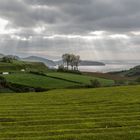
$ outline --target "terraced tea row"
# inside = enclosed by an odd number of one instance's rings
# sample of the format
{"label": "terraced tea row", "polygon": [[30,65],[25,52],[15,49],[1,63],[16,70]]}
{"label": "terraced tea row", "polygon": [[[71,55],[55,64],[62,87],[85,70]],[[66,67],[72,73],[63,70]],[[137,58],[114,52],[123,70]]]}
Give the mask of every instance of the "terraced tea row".
{"label": "terraced tea row", "polygon": [[140,136],[140,92],[140,86],[133,86],[129,87],[124,87],[93,89],[66,90],[55,90],[44,93],[13,94],[0,94],[0,140],[61,140],[68,140],[72,139],[77,140],[89,140],[93,139],[98,140],[106,140],[110,139],[117,140],[126,140],[138,139]]}

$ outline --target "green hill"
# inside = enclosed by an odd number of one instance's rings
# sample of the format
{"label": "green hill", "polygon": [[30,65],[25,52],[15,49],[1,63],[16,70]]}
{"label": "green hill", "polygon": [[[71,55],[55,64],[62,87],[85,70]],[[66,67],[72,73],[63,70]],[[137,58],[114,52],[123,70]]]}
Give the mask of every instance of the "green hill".
{"label": "green hill", "polygon": [[114,82],[115,81],[101,78],[98,78],[87,76],[76,74],[63,73],[53,72],[50,72],[46,73],[46,76],[42,75],[40,75],[29,73],[15,73],[7,75],[4,75],[4,76],[8,82],[9,82],[22,85],[33,87],[39,87],[49,89],[56,89],[65,88],[69,88],[83,87],[87,85],[90,85],[90,80],[98,79],[102,86],[110,86],[114,84]]}
{"label": "green hill", "polygon": [[135,76],[133,77],[140,76],[140,66],[137,66],[125,72],[125,76],[131,77]]}
{"label": "green hill", "polygon": [[35,70],[44,71],[42,70],[46,71],[47,69],[46,65],[44,63],[40,62],[26,62],[17,60],[13,60],[11,63],[3,62],[0,61],[0,72],[6,72],[4,71],[9,72],[15,72],[19,71],[18,72],[22,70],[20,69],[25,69],[27,71]]}
{"label": "green hill", "polygon": [[4,76],[8,82],[14,83],[16,84],[28,86],[33,87],[37,87],[49,89],[54,89],[58,88],[56,89],[71,87],[78,86],[79,84],[73,82],[69,82],[67,81],[61,80],[54,78],[38,75],[33,74],[29,73],[13,73],[15,74],[6,75]]}
{"label": "green hill", "polygon": [[140,138],[140,96],[139,92],[140,90],[140,86],[132,86],[128,87],[103,88],[97,89],[87,89],[65,90],[56,90],[42,93],[14,94],[0,94],[0,139],[3,140],[68,140],[135,140]]}
{"label": "green hill", "polygon": [[[1,61],[0,64],[0,72],[8,72],[10,73],[6,75],[2,75],[1,73],[1,76],[5,77],[7,82],[9,83],[9,82],[13,84],[19,84],[16,86],[18,89],[18,85],[27,86],[33,88],[40,88],[51,89],[70,88],[75,88],[91,86],[91,80],[93,80],[97,79],[101,84],[101,86],[110,86],[114,84],[114,81],[112,80],[107,79],[88,76],[78,74],[64,73],[57,72],[49,70],[48,69],[44,63],[40,62],[26,62],[19,60],[12,59],[12,61],[4,62]],[[7,84],[8,86],[2,88],[4,88],[2,91],[6,88],[8,87],[9,89],[9,84]],[[41,71],[41,75],[40,73]]]}
{"label": "green hill", "polygon": [[110,74],[115,75],[117,75],[125,77],[135,78],[136,76],[136,78],[140,76],[140,66],[136,66],[136,67],[129,69],[131,70],[122,71],[114,72],[110,72]]}

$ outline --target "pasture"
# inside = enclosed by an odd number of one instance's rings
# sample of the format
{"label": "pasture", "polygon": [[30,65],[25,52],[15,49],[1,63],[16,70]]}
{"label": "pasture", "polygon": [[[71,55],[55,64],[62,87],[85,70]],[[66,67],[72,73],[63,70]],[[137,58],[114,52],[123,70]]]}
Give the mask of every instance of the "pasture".
{"label": "pasture", "polygon": [[75,82],[79,82],[83,84],[90,84],[90,80],[94,80],[97,79],[102,85],[103,86],[110,86],[114,84],[114,81],[109,79],[101,78],[90,76],[75,74],[67,73],[57,72],[53,72],[51,73],[52,72],[46,74],[53,77],[62,78],[68,80],[74,81]]}
{"label": "pasture", "polygon": [[88,85],[90,84],[90,80],[98,79],[102,86],[109,86],[113,85],[114,81],[112,80],[100,78],[96,78],[88,76],[81,75],[77,74],[64,73],[52,72],[53,73],[49,72],[45,75],[47,76],[38,75],[29,73],[15,73],[8,75],[3,76],[5,77],[7,81],[13,83],[23,85],[34,87],[38,87],[50,89],[70,88],[72,87],[75,88],[81,86]]}
{"label": "pasture", "polygon": [[66,81],[53,78],[44,76],[38,75],[27,73],[17,73],[13,74],[7,75],[4,76],[8,82],[9,82],[22,85],[34,87],[39,87],[49,89],[53,89],[57,88],[58,89],[62,88],[71,87],[79,85],[79,84],[71,82]]}

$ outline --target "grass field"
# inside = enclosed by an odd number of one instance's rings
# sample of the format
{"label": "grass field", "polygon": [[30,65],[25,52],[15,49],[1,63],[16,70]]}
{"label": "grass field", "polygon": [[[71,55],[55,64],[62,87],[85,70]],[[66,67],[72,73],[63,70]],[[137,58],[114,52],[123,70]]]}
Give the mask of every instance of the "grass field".
{"label": "grass field", "polygon": [[114,84],[114,81],[112,80],[101,78],[99,78],[91,76],[81,75],[77,74],[65,73],[55,72],[51,72],[53,73],[47,73],[47,75],[55,77],[62,78],[68,80],[75,81],[76,82],[80,82],[84,84],[90,84],[90,80],[95,79],[99,80],[102,85],[105,86],[109,86]]}
{"label": "grass field", "polygon": [[79,84],[71,82],[66,81],[53,78],[37,75],[32,74],[28,73],[17,73],[8,75],[3,76],[7,79],[7,81],[18,84],[28,86],[35,87],[39,87],[43,88],[52,89],[57,88],[57,89],[76,86],[79,85]]}
{"label": "grass field", "polygon": [[0,72],[6,72],[4,71],[9,72],[15,72],[19,71],[18,72],[22,70],[20,69],[26,69],[27,71],[34,70],[41,70],[42,72],[42,70],[46,71],[47,69],[47,68],[43,63],[37,62],[27,62],[14,60],[14,61],[11,62],[13,63],[0,62]]}
{"label": "grass field", "polygon": [[109,79],[116,81],[131,81],[136,79],[132,77],[126,77],[118,75],[108,73],[104,73],[92,72],[83,72],[84,75],[93,76],[94,77],[98,77],[102,78]]}
{"label": "grass field", "polygon": [[7,94],[0,94],[0,140],[139,140],[140,138],[140,86],[133,86],[127,87],[116,87],[110,88],[90,89],[60,90],[54,90],[44,93]]}
{"label": "grass field", "polygon": [[[95,78],[88,76],[81,75],[75,74],[63,73],[53,72],[51,73],[47,73],[48,77],[39,75],[37,75],[29,73],[16,73],[4,76],[7,80],[9,82],[18,84],[23,85],[34,87],[38,87],[50,89],[67,88],[81,86],[90,84],[90,80],[93,79],[98,79],[102,85],[103,86],[111,86],[114,82],[113,80],[109,80],[101,78]],[[53,76],[51,77],[48,76]]]}

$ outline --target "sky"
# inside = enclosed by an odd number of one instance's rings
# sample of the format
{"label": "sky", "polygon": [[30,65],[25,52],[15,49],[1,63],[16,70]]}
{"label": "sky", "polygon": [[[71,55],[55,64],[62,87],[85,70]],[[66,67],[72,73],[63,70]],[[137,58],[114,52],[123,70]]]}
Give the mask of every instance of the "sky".
{"label": "sky", "polygon": [[92,60],[130,60],[140,59],[140,0],[0,0],[0,53],[16,55],[23,57],[30,56],[39,56],[47,58],[56,60],[61,58],[62,54],[67,53],[73,53],[77,55],[80,55],[81,59]]}

